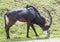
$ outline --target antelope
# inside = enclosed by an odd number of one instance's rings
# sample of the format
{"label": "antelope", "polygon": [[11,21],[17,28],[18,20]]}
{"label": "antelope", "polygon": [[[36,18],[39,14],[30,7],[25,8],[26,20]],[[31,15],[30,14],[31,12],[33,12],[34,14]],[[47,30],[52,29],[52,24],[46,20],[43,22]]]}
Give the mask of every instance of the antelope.
{"label": "antelope", "polygon": [[[36,24],[41,27],[42,30],[47,32],[47,36],[49,36],[49,29],[52,23],[52,16],[51,16],[49,11],[47,9],[48,14],[50,18],[50,21],[48,25],[44,25],[46,24],[46,19],[42,16],[41,15],[35,7],[31,5],[27,5],[26,7],[22,8],[13,9],[6,12],[4,16],[5,24],[5,32],[6,30],[7,39],[10,39],[9,31],[10,27],[14,25],[16,22],[16,21],[25,22],[27,23],[27,33],[26,37],[29,38],[29,32],[30,26],[31,26],[36,36],[38,36],[38,35],[33,24]],[[8,18],[8,22],[7,24],[7,20]],[[6,20],[6,18],[7,18],[7,19]]]}

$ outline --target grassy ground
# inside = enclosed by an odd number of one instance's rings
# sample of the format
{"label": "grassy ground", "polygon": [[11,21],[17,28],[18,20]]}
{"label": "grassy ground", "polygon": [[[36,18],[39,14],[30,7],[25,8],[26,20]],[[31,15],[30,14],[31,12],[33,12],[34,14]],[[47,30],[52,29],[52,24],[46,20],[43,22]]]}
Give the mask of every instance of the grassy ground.
{"label": "grassy ground", "polygon": [[[44,7],[50,11],[51,11],[51,13],[53,20],[51,28],[49,29],[51,34],[50,38],[54,37],[52,38],[59,37],[60,37],[60,0],[41,0],[43,1],[39,0],[35,1],[36,0],[21,0],[23,1],[19,0],[0,0],[0,42],[4,42],[5,41],[9,42],[10,40],[10,42],[16,39],[21,40],[27,39],[26,36],[26,28],[27,30],[26,26],[27,28],[26,23],[22,23],[21,25],[21,23],[17,25],[17,23],[10,28],[10,33],[11,39],[7,41],[6,39],[6,35],[4,27],[4,18],[3,20],[4,11],[6,11],[8,9],[16,8],[21,7],[19,8],[24,7],[28,4],[29,5],[34,5],[42,15],[44,15],[48,20],[47,16],[48,18],[46,11],[45,13],[43,7]],[[42,30],[38,25],[34,24],[35,27],[38,34],[39,34],[39,38],[43,38],[42,39],[46,37],[42,36],[43,35],[43,31]],[[30,35],[29,35],[31,38],[28,39],[34,39],[32,38],[34,36],[35,37],[35,35],[32,29],[30,29]],[[35,39],[37,39],[37,38],[33,38]]]}

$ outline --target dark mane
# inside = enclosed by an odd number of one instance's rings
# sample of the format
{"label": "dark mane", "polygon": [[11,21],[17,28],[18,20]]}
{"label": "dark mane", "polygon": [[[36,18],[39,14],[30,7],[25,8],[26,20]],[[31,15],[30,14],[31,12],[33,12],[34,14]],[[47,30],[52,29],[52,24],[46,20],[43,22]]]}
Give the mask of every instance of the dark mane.
{"label": "dark mane", "polygon": [[31,5],[27,5],[26,8],[32,7],[36,13],[40,16],[40,14],[37,9],[33,6]]}

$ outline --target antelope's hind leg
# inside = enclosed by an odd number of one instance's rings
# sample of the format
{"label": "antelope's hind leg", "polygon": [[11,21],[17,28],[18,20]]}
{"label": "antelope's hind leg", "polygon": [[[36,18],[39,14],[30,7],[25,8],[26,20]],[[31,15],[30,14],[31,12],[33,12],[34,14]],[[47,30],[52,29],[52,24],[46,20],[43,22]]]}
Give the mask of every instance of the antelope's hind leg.
{"label": "antelope's hind leg", "polygon": [[9,21],[5,26],[6,33],[7,39],[10,39],[9,32],[9,28],[17,21],[14,19],[9,17],[8,19]]}

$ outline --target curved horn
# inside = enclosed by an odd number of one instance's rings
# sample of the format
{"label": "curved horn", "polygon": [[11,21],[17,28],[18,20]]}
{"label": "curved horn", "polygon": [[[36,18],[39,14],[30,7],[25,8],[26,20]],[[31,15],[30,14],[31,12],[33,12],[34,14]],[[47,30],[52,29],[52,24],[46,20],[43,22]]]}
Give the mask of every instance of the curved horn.
{"label": "curved horn", "polygon": [[50,11],[49,11],[45,8],[43,7],[45,12],[47,12],[50,18],[50,23],[47,25],[50,27],[52,23],[52,17],[50,13]]}

